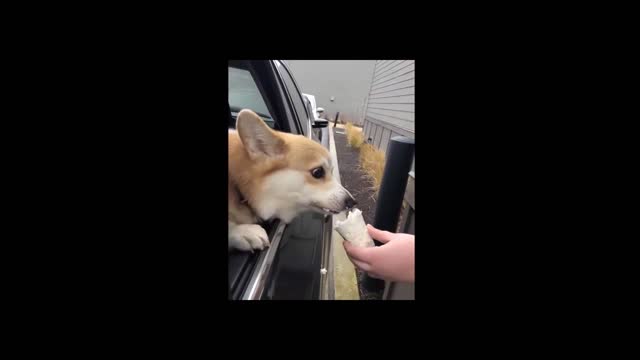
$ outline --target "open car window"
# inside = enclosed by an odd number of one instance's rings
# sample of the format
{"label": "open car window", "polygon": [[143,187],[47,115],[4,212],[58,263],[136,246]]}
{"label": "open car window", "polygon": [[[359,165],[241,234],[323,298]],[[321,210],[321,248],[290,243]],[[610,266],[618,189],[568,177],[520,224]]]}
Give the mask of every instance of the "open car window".
{"label": "open car window", "polygon": [[232,67],[229,68],[228,100],[232,118],[235,120],[236,116],[243,109],[250,109],[259,115],[269,127],[274,128],[275,124],[273,118],[268,109],[264,99],[258,88],[255,80],[249,70]]}

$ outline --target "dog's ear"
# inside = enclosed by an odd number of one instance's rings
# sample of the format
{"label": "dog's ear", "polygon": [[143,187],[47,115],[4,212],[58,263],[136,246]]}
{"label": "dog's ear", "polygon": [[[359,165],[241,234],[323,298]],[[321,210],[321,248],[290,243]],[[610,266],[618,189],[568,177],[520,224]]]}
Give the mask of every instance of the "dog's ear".
{"label": "dog's ear", "polygon": [[265,123],[257,114],[250,110],[244,109],[238,114],[236,122],[236,129],[244,146],[250,157],[254,159],[263,156],[267,156],[276,157],[284,153],[285,147],[284,141],[277,136]]}

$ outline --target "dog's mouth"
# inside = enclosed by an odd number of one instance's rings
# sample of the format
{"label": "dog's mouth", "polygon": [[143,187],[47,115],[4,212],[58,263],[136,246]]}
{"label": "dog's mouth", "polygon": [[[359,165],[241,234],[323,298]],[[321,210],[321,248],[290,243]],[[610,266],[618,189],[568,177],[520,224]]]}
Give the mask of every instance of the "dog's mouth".
{"label": "dog's mouth", "polygon": [[328,208],[317,206],[314,205],[313,207],[318,210],[326,214],[339,214],[340,212],[341,211],[336,211]]}
{"label": "dog's mouth", "polygon": [[323,211],[328,212],[334,214],[339,214],[340,212],[325,208],[322,208]]}

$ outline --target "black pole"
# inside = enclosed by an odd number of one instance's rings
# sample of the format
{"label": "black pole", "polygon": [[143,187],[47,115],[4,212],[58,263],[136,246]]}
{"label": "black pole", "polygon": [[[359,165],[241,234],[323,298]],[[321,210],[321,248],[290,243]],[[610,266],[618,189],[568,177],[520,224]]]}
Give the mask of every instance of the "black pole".
{"label": "black pole", "polygon": [[[391,139],[388,146],[384,171],[376,203],[376,209],[373,226],[378,229],[391,232],[396,232],[398,222],[407,182],[414,156],[415,146],[415,141],[406,137],[396,136]],[[363,280],[363,287],[370,291],[379,291],[383,289],[385,284],[383,280],[375,279],[365,276]],[[380,242],[374,240],[375,246],[381,246]]]}
{"label": "black pole", "polygon": [[338,111],[335,117],[334,128],[337,126],[338,122],[339,114],[340,114]]}

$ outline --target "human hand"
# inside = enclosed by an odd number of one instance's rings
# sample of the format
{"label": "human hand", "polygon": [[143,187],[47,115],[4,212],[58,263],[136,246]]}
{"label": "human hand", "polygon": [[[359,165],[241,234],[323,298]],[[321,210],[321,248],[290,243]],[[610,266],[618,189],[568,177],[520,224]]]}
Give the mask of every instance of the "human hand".
{"label": "human hand", "polygon": [[415,236],[410,234],[396,233],[379,230],[368,224],[367,229],[372,238],[383,243],[383,245],[374,247],[359,247],[351,245],[348,241],[344,241],[343,245],[351,261],[360,269],[366,272],[372,277],[389,281],[406,282],[415,282]]}

